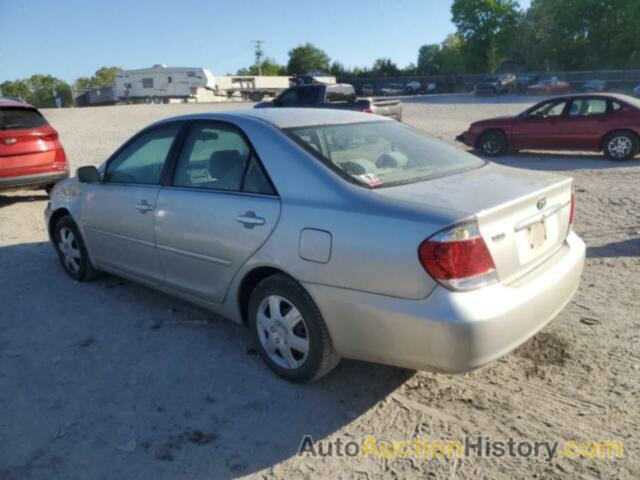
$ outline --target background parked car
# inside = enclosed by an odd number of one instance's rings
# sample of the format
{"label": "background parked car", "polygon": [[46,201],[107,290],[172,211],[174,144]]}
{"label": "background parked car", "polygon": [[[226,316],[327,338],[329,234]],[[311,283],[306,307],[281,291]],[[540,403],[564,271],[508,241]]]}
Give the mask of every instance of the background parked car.
{"label": "background parked car", "polygon": [[603,151],[611,160],[622,161],[631,159],[638,153],[640,142],[640,101],[629,96],[612,94],[582,94],[572,96],[558,97],[540,102],[518,115],[509,117],[500,117],[472,123],[468,130],[461,134],[456,139],[483,152],[490,156],[500,155],[510,150],[528,149],[555,150],[559,149]]}
{"label": "background parked car", "polygon": [[390,117],[401,122],[402,116],[402,102],[395,99],[383,99],[357,98],[354,87],[349,84],[311,84],[291,87],[283,92],[272,101],[266,101],[256,104],[254,108],[280,108],[284,107],[293,108],[325,108],[356,111]]}
{"label": "background parked car", "polygon": [[474,92],[479,95],[482,94],[487,94],[498,95],[504,93],[510,93],[516,90],[517,82],[515,75],[511,74],[503,74],[505,75],[491,76],[486,77],[475,85]]}
{"label": "background parked car", "polygon": [[528,87],[535,84],[539,82],[539,76],[535,75],[525,74],[520,74],[516,76],[516,87],[519,92],[524,93],[526,92]]}
{"label": "background parked car", "polygon": [[565,93],[569,92],[571,87],[569,83],[561,81],[555,77],[551,77],[553,78],[543,80],[536,84],[530,85],[527,89],[527,93],[532,94],[544,94],[548,95],[552,94]]}
{"label": "background parked car", "polygon": [[49,192],[55,183],[68,177],[69,169],[65,152],[58,138],[58,133],[47,121],[35,107],[17,100],[0,97],[0,191],[19,188],[43,188]]}
{"label": "background parked car", "polygon": [[406,91],[409,93],[415,93],[421,90],[422,86],[420,82],[418,81],[411,81],[406,84]]}
{"label": "background parked car", "polygon": [[633,92],[636,97],[640,97],[640,85],[639,85],[634,88]]}
{"label": "background parked car", "polygon": [[389,83],[383,85],[380,89],[380,93],[383,95],[400,95],[405,93],[405,85],[398,83]]}
{"label": "background parked car", "polygon": [[363,84],[361,88],[361,94],[365,96],[371,96],[376,94],[376,91],[375,87],[371,84]]}
{"label": "background parked car", "polygon": [[581,91],[585,93],[591,93],[604,92],[608,90],[609,86],[607,82],[602,80],[591,80],[582,85]]}

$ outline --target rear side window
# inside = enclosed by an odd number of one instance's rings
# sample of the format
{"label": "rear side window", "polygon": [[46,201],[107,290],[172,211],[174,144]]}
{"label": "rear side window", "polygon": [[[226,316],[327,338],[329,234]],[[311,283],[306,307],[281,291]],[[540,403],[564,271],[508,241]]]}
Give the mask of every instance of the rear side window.
{"label": "rear side window", "polygon": [[41,114],[35,109],[4,107],[0,109],[0,130],[30,129],[37,128],[47,125],[47,122]]}
{"label": "rear side window", "polygon": [[327,88],[327,102],[329,103],[352,102],[356,101],[356,97],[355,92],[351,86],[333,86]]}
{"label": "rear side window", "polygon": [[174,186],[204,189],[232,191],[244,191],[254,193],[272,194],[273,191],[253,152],[241,133],[234,127],[223,124],[196,124],[190,129],[177,164],[173,184]]}
{"label": "rear side window", "polygon": [[178,123],[155,129],[149,132],[142,134],[125,147],[107,166],[104,181],[108,183],[126,183],[150,185],[159,185],[164,165],[176,136],[181,127]]}
{"label": "rear side window", "polygon": [[607,99],[593,98],[591,99],[577,99],[573,100],[569,112],[569,116],[588,116],[599,115],[607,113]]}

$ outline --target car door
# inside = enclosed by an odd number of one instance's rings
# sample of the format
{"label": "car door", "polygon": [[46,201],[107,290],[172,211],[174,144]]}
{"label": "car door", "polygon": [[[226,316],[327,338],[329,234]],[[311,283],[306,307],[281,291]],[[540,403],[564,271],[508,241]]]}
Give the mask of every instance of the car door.
{"label": "car door", "polygon": [[158,197],[155,230],[156,245],[167,286],[204,300],[216,303],[222,302],[233,278],[240,267],[267,239],[276,225],[280,212],[280,201],[250,142],[239,128],[226,122],[210,121],[198,121],[191,124],[180,153],[176,158],[170,182],[161,189]]}
{"label": "car door", "polygon": [[139,134],[126,144],[108,160],[101,183],[86,184],[81,213],[81,221],[89,249],[94,260],[101,268],[131,276],[148,283],[157,284],[162,283],[162,273],[155,249],[154,238],[154,215],[158,193],[171,153],[183,123],[172,123],[147,130]]}
{"label": "car door", "polygon": [[558,99],[540,103],[519,117],[514,123],[512,133],[512,141],[516,149],[530,148],[535,149],[541,149],[562,148],[562,136],[560,130],[560,124],[564,118],[567,107],[567,100],[560,100]]}
{"label": "car door", "polygon": [[608,130],[608,125],[612,119],[612,114],[609,102],[606,98],[596,97],[582,97],[573,99],[570,103],[567,116],[563,120],[561,126],[561,131],[563,139],[563,145],[567,148],[583,149],[590,150],[599,149],[603,133]]}

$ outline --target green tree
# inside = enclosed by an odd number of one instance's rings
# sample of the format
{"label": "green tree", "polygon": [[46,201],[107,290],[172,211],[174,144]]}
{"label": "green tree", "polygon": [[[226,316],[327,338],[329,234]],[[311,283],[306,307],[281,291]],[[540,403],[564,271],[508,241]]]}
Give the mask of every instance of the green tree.
{"label": "green tree", "polygon": [[287,70],[289,74],[304,74],[310,71],[315,70],[328,71],[330,67],[330,58],[324,51],[316,47],[312,43],[307,43],[294,48],[288,52],[289,56],[289,60],[287,66]]}
{"label": "green tree", "polygon": [[640,3],[636,0],[534,0],[526,15],[526,43],[534,47],[527,52],[529,63],[536,68],[569,69],[621,68],[640,66],[640,39],[638,23],[640,16]]}
{"label": "green tree", "polygon": [[62,101],[62,106],[71,106],[73,102],[72,94],[70,86],[65,82],[57,78],[50,75],[45,75],[37,74],[27,79],[21,79],[13,81],[6,81],[0,85],[4,95],[17,97],[39,108],[49,108],[56,107],[55,98],[59,96]]}
{"label": "green tree", "polygon": [[439,73],[447,75],[451,75],[460,74],[465,72],[465,68],[462,50],[463,43],[463,39],[459,36],[455,34],[449,34],[446,39],[442,42],[440,50],[436,58],[436,62],[439,66]]}
{"label": "green tree", "polygon": [[5,96],[13,97],[22,99],[26,101],[31,95],[31,87],[28,80],[22,79],[24,80],[6,81],[0,84],[0,88],[2,91],[2,95]]}
{"label": "green tree", "polygon": [[456,26],[458,35],[463,38],[462,50],[467,71],[482,72],[493,69],[503,59],[511,56],[513,45],[518,32],[518,26],[522,14],[517,0],[454,0],[451,9],[453,22]]}
{"label": "green tree", "polygon": [[[283,76],[287,75],[286,67],[283,66],[277,63],[277,61],[269,57],[267,57],[262,63],[261,68],[261,72],[263,76]],[[260,75],[260,71],[257,65],[253,65],[247,68],[242,68],[237,71],[237,75],[256,76]]]}
{"label": "green tree", "polygon": [[377,76],[395,76],[400,75],[400,71],[395,63],[389,58],[378,58],[374,63],[371,70],[372,75]]}
{"label": "green tree", "polygon": [[437,60],[441,53],[441,46],[438,44],[426,44],[419,48],[417,63],[417,69],[420,74],[437,74],[440,70],[440,66]]}
{"label": "green tree", "polygon": [[76,89],[85,89],[98,88],[108,86],[115,85],[115,80],[117,73],[122,71],[122,68],[113,66],[115,67],[102,67],[95,72],[94,76],[90,77],[80,77],[75,82]]}

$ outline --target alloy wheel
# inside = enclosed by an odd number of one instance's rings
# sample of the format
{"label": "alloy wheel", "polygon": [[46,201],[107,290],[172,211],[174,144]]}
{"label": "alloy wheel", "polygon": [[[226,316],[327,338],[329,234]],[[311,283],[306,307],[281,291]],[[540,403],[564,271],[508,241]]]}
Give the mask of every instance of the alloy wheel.
{"label": "alloy wheel", "polygon": [[72,230],[67,227],[64,227],[59,230],[59,236],[58,247],[63,257],[63,261],[66,268],[73,273],[78,273],[80,269],[81,251],[77,240]]}
{"label": "alloy wheel", "polygon": [[257,311],[256,327],[259,339],[263,348],[272,361],[282,368],[289,369],[296,369],[303,365],[309,354],[309,348],[310,342],[308,330],[302,315],[292,302],[283,297],[276,295],[269,295],[260,302]]}
{"label": "alloy wheel", "polygon": [[500,143],[498,139],[495,135],[489,135],[484,142],[482,147],[485,153],[491,155],[498,153],[500,149]]}
{"label": "alloy wheel", "polygon": [[622,158],[627,157],[631,153],[632,149],[632,142],[628,137],[624,136],[616,136],[609,141],[607,149],[612,156],[616,158]]}

